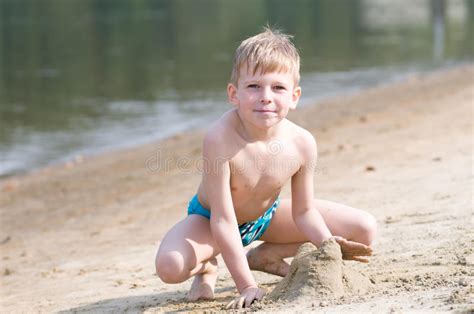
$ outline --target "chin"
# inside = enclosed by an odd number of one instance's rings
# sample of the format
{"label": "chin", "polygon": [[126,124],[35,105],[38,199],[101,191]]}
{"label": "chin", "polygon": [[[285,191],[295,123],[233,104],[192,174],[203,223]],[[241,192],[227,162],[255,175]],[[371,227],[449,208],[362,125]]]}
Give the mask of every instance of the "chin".
{"label": "chin", "polygon": [[268,129],[278,124],[283,119],[275,118],[271,118],[273,119],[268,119],[256,121],[255,125],[260,128],[263,129]]}

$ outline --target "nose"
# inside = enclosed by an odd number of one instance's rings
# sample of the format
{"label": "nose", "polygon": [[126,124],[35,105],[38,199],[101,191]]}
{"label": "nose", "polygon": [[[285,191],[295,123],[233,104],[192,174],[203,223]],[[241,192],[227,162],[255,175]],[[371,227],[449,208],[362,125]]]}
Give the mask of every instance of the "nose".
{"label": "nose", "polygon": [[261,94],[260,103],[266,105],[271,103],[272,102],[271,97],[271,91],[267,88],[263,88]]}

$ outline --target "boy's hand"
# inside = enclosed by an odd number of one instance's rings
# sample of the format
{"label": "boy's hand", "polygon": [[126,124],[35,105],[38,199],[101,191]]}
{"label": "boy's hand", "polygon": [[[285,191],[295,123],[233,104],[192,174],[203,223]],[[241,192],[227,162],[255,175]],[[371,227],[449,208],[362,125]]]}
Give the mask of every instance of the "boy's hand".
{"label": "boy's hand", "polygon": [[364,263],[368,263],[370,261],[366,258],[361,256],[372,256],[372,248],[361,243],[350,241],[346,239],[339,236],[334,236],[334,238],[341,248],[342,254],[342,258],[345,260],[352,260]]}
{"label": "boy's hand", "polygon": [[239,297],[237,297],[226,306],[226,309],[237,309],[245,307],[249,307],[255,300],[261,300],[265,294],[264,290],[261,289],[257,287],[250,287],[244,290],[243,290]]}

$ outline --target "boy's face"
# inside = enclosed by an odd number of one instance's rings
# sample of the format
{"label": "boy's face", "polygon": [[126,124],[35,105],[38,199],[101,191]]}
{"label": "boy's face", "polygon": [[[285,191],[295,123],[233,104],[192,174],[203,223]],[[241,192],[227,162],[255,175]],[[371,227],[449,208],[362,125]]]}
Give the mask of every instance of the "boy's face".
{"label": "boy's face", "polygon": [[273,72],[262,74],[259,70],[254,74],[250,73],[243,67],[240,71],[240,76],[238,82],[238,87],[230,83],[227,89],[229,101],[238,109],[242,118],[253,125],[259,128],[269,128],[276,124],[286,117],[290,109],[295,109],[301,93],[301,88],[295,85],[294,78],[291,72]]}

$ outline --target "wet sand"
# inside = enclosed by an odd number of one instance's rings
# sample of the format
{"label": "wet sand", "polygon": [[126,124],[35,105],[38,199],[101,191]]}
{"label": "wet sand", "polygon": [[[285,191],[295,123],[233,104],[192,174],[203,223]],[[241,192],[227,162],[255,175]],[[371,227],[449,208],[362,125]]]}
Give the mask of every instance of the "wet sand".
{"label": "wet sand", "polygon": [[[345,203],[371,212],[379,222],[379,234],[374,247],[375,253],[368,265],[349,263],[351,267],[370,279],[376,288],[362,295],[333,298],[270,304],[260,310],[386,311],[428,310],[432,311],[473,310],[473,270],[474,258],[472,223],[473,163],[473,141],[474,67],[470,65],[421,76],[413,76],[400,83],[371,89],[354,96],[336,98],[317,105],[299,109],[290,115],[290,119],[309,129],[318,141],[319,154],[315,190],[317,197]],[[221,259],[215,301],[188,303],[184,298],[192,281],[166,286],[154,273],[154,256],[160,240],[168,229],[185,215],[186,204],[195,192],[200,179],[199,161],[204,130],[195,130],[152,144],[93,157],[77,158],[68,163],[0,181],[0,254],[1,265],[0,308],[2,312],[50,312],[54,311],[103,312],[149,312],[207,310],[218,310],[236,294],[234,284]],[[269,292],[280,281],[280,277],[254,272],[257,281]],[[281,196],[290,196],[287,185]]]}

